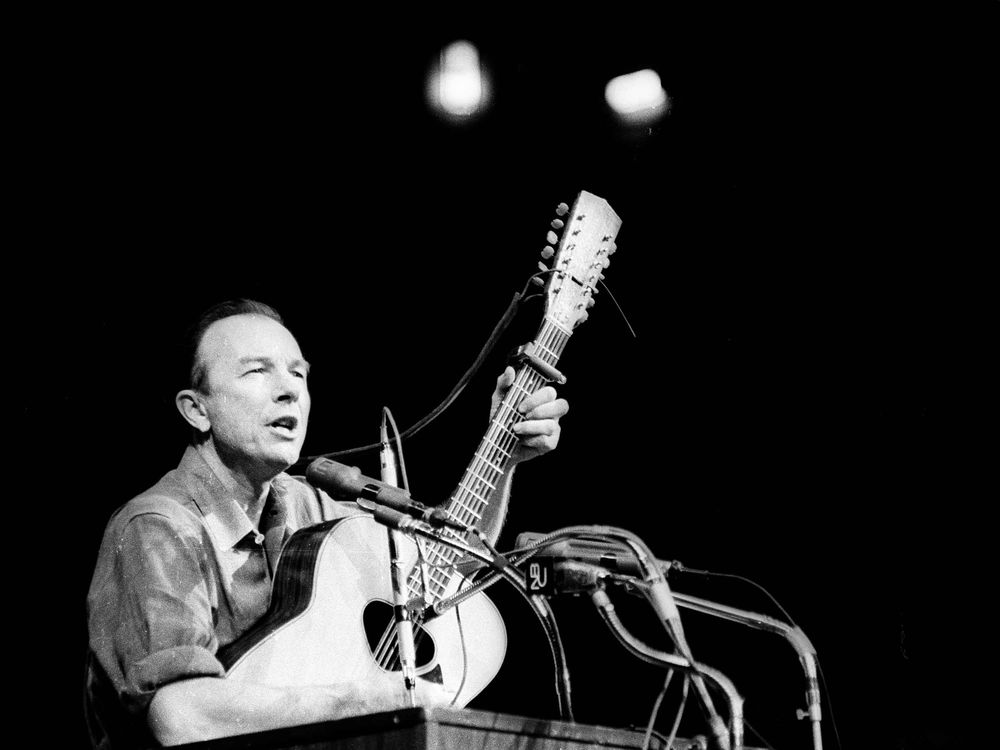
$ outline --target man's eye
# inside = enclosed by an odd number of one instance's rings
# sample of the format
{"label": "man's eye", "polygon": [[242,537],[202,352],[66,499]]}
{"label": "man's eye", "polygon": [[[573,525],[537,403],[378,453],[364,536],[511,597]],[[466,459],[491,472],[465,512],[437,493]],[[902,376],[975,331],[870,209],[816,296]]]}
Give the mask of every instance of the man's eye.
{"label": "man's eye", "polygon": [[264,373],[265,371],[266,370],[262,367],[257,367],[259,368],[254,368],[250,370],[248,370],[246,374],[255,373]]}
{"label": "man's eye", "polygon": [[293,371],[293,375],[299,378],[304,379],[306,378],[306,373],[302,371]]}

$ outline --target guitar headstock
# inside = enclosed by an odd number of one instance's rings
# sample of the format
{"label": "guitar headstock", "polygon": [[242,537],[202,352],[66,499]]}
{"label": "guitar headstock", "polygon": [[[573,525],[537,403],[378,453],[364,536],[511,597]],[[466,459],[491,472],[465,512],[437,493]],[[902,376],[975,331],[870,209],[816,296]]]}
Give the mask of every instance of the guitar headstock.
{"label": "guitar headstock", "polygon": [[[556,211],[558,217],[552,223],[553,230],[562,230],[561,238],[551,230],[547,237],[550,244],[542,252],[543,259],[553,258],[551,267],[552,273],[547,274],[545,317],[569,332],[586,320],[589,315],[588,311],[595,303],[594,297],[598,292],[597,283],[605,277],[603,273],[610,263],[610,257],[616,250],[615,240],[621,224],[621,219],[604,199],[586,191],[580,191],[571,210],[563,203]],[[540,268],[549,269],[543,263]],[[558,242],[558,248],[551,247]]]}

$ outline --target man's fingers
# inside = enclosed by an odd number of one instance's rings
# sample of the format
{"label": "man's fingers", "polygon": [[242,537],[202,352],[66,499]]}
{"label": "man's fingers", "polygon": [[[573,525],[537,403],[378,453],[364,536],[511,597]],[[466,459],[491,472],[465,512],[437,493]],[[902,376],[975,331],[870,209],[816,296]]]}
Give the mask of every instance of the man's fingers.
{"label": "man's fingers", "polygon": [[525,397],[519,404],[518,409],[521,413],[526,414],[530,411],[543,403],[550,402],[556,399],[556,390],[551,386],[546,386]]}
{"label": "man's fingers", "polygon": [[[569,409],[569,403],[564,399],[556,399],[552,400],[547,400],[535,405],[528,404],[528,408],[523,411],[525,418],[529,420],[546,419],[558,419],[568,413]],[[525,402],[529,402],[527,398],[521,405],[523,407]]]}
{"label": "man's fingers", "polygon": [[515,372],[512,366],[507,366],[497,379],[497,390],[504,391],[512,384],[515,378]]}
{"label": "man's fingers", "polygon": [[523,443],[527,443],[530,438],[538,436],[557,436],[560,430],[560,426],[556,420],[552,419],[539,419],[537,420],[527,420],[514,424],[511,429],[517,435],[521,438]]}
{"label": "man's fingers", "polygon": [[555,449],[558,443],[559,435],[558,431],[551,434],[538,434],[531,437],[523,437],[520,442],[520,447],[538,453],[543,453],[551,451]]}

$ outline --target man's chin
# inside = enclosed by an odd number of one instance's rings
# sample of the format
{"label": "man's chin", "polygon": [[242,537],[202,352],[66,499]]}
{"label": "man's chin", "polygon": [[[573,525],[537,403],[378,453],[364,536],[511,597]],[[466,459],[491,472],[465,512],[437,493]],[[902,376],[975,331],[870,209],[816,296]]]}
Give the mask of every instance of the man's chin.
{"label": "man's chin", "polygon": [[294,450],[283,451],[276,457],[276,462],[281,464],[280,472],[285,471],[295,464],[299,459],[301,451],[297,446]]}
{"label": "man's chin", "polygon": [[301,450],[299,446],[290,446],[282,448],[276,448],[260,458],[260,463],[267,466],[270,474],[276,475],[286,471],[296,463],[299,459]]}

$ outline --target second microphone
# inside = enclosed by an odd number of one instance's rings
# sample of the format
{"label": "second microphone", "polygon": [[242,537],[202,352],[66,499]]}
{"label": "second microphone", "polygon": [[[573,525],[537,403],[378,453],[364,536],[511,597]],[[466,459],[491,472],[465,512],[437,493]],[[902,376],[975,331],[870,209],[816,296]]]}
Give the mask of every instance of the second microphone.
{"label": "second microphone", "polygon": [[467,527],[451,519],[445,511],[439,508],[430,508],[412,499],[408,492],[373,478],[362,475],[359,469],[325,458],[318,458],[306,467],[306,479],[314,486],[324,490],[336,499],[365,501],[397,510],[437,528],[445,527],[464,532]]}

